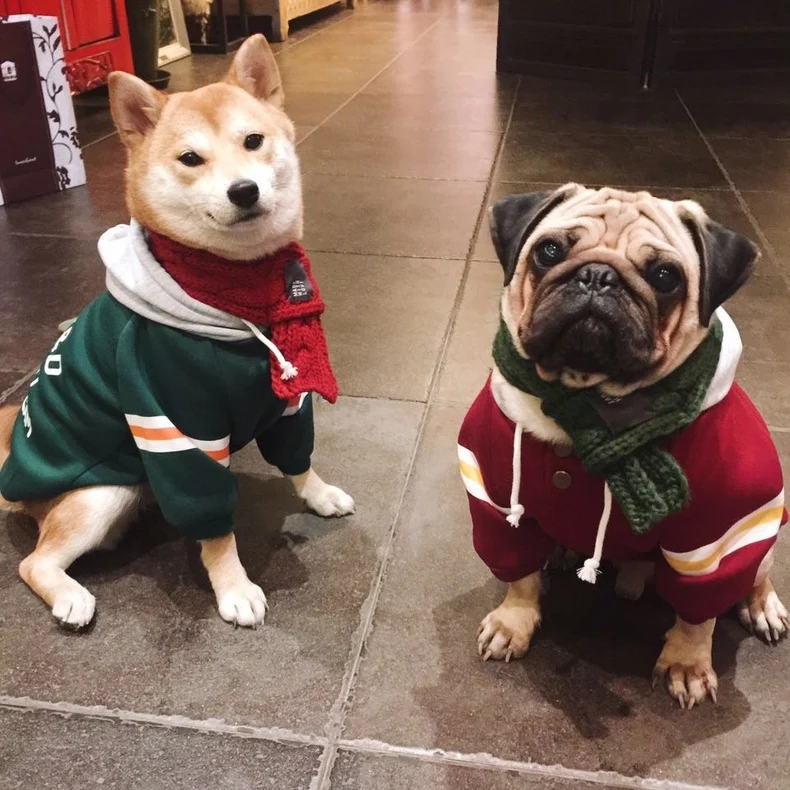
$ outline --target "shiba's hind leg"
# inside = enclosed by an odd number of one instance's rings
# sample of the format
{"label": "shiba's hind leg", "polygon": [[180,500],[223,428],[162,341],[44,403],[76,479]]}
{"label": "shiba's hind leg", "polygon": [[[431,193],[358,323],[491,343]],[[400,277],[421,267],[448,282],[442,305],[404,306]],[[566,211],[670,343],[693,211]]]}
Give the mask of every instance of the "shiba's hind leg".
{"label": "shiba's hind leg", "polygon": [[39,536],[36,549],[20,563],[19,570],[22,579],[51,607],[53,616],[63,625],[80,628],[88,625],[94,616],[95,598],[91,593],[66,573],[66,569],[79,557],[101,545],[109,533],[130,522],[136,516],[141,500],[141,489],[137,487],[118,487],[102,486],[77,490],[49,502],[26,504],[24,510],[38,520]]}
{"label": "shiba's hind leg", "polygon": [[[10,454],[10,447],[12,431],[20,408],[16,406],[5,406],[0,408],[0,470]],[[8,502],[0,496],[0,510],[19,510],[20,506],[14,503]]]}

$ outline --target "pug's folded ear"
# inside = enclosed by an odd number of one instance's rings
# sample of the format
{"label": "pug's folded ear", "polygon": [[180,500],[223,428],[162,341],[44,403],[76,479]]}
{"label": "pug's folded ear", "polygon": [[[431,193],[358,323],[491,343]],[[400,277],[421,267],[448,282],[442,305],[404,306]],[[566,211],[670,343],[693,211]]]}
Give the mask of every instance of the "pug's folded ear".
{"label": "pug's folded ear", "polygon": [[489,221],[491,236],[496,252],[505,274],[504,284],[508,285],[514,275],[521,250],[528,237],[544,217],[554,208],[581,188],[575,184],[568,184],[554,191],[537,192],[511,195],[500,200],[489,208]]}
{"label": "pug's folded ear", "polygon": [[700,262],[700,276],[699,315],[701,324],[707,328],[716,309],[736,293],[750,276],[760,255],[760,251],[753,242],[741,235],[706,217],[700,218],[695,212],[683,220],[692,237]]}

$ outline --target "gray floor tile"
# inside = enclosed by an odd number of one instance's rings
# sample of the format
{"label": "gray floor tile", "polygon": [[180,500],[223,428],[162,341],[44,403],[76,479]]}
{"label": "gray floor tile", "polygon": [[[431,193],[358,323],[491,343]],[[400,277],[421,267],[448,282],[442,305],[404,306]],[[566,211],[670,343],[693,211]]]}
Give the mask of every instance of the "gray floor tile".
{"label": "gray floor tile", "polygon": [[331,357],[343,394],[368,397],[425,400],[445,333],[449,314],[455,299],[463,268],[462,261],[437,261],[319,253],[311,256],[314,270],[320,284],[322,296],[329,306],[324,318]]}
{"label": "gray floor tile", "polygon": [[[411,51],[393,66],[364,88],[363,95],[387,93],[405,97],[419,94],[433,96],[438,100],[445,96],[493,97],[505,102],[512,101],[517,83],[516,79],[507,75],[496,75],[493,70],[494,56],[488,56],[476,66],[460,60],[451,64],[440,58],[434,66],[417,52]],[[464,73],[464,67],[470,70]]]}
{"label": "gray floor tile", "polygon": [[59,715],[0,710],[0,762],[3,788],[35,788],[39,790],[84,790],[95,787],[107,790],[194,790],[200,786],[226,790],[307,790],[317,768],[320,749],[313,747],[295,747],[257,740],[209,735],[191,731],[119,724],[111,721],[79,718],[67,719]]}
{"label": "gray floor tile", "polygon": [[4,267],[3,284],[0,291],[0,369],[26,372],[40,363],[42,355],[51,347],[58,335],[57,324],[74,315],[104,288],[104,268],[96,251],[95,242],[44,237],[28,237],[5,234],[0,229],[0,245],[6,250],[13,265]]}
{"label": "gray floor tile", "polygon": [[763,140],[767,139],[790,138],[790,104],[782,103],[741,103],[734,101],[725,103],[701,102],[689,102],[688,106],[696,122],[708,138],[757,138]]}
{"label": "gray floor tile", "polygon": [[750,360],[783,364],[788,360],[787,338],[790,331],[790,312],[788,308],[790,297],[786,283],[780,276],[770,274],[765,276],[754,277],[727,303],[727,309],[737,324]]}
{"label": "gray floor tile", "polygon": [[285,99],[285,109],[292,121],[298,126],[317,126],[321,123],[351,97],[352,93],[329,93],[321,91],[310,91],[295,89],[287,91]]}
{"label": "gray floor tile", "polygon": [[461,130],[446,131],[433,129],[401,129],[395,122],[389,131],[369,131],[362,127],[353,135],[349,136],[347,129],[334,126],[326,126],[319,129],[298,148],[304,173],[424,179],[446,179],[464,181],[487,181],[500,140],[499,133]]}
{"label": "gray floor tile", "polygon": [[756,404],[769,426],[790,431],[790,402],[788,402],[787,393],[790,388],[790,373],[783,362],[772,362],[753,358],[755,351],[748,344],[745,349],[738,369],[737,380]]}
{"label": "gray floor tile", "polygon": [[452,765],[443,765],[415,761],[388,756],[379,756],[341,751],[333,771],[333,786],[358,790],[438,790],[614,790],[613,786],[574,781],[568,782],[548,777]]}
{"label": "gray floor tile", "polygon": [[265,626],[256,630],[234,629],[220,619],[194,547],[179,540],[153,515],[143,520],[116,552],[96,554],[77,563],[73,574],[97,596],[96,625],[86,634],[65,633],[56,627],[44,605],[30,593],[16,575],[17,562],[34,547],[34,528],[25,518],[6,514],[0,515],[0,607],[3,631],[16,636],[0,640],[0,692],[10,695],[174,714],[288,728],[320,734],[337,695],[360,615],[400,493],[423,407],[419,404],[343,398],[336,406],[318,405],[316,467],[324,478],[342,486],[357,498],[357,515],[341,520],[324,520],[304,512],[285,481],[271,474],[250,447],[235,458],[233,466],[241,480],[241,498],[236,521],[240,555],[251,578],[264,587],[271,607]]}
{"label": "gray floor tile", "polygon": [[492,367],[491,348],[499,320],[499,300],[503,287],[503,272],[498,262],[473,261],[471,267],[441,373],[436,397],[439,402],[466,405],[470,405],[485,382]]}
{"label": "gray floor tile", "polygon": [[516,131],[534,129],[549,134],[571,131],[575,134],[660,134],[669,132],[694,133],[694,128],[684,108],[677,99],[655,99],[651,101],[633,101],[580,96],[566,97],[561,95],[546,99],[532,99],[520,98],[514,109],[512,130]]}
{"label": "gray floor tile", "polygon": [[[783,747],[787,724],[787,646],[772,650],[759,643],[728,618],[719,623],[713,657],[720,676],[719,707],[707,703],[690,715],[677,707],[663,691],[650,692],[650,673],[672,613],[651,594],[635,604],[614,598],[610,572],[594,587],[582,585],[571,571],[554,574],[545,606],[547,623],[524,660],[509,664],[481,662],[474,645],[477,622],[502,598],[502,585],[493,581],[472,549],[467,502],[455,468],[455,442],[465,408],[440,406],[432,411],[402,514],[392,560],[344,737],[372,738],[400,745],[443,749],[594,770],[743,788],[775,788],[785,781],[783,766],[771,756]],[[774,573],[780,590],[790,589],[790,571],[786,557]],[[785,433],[779,437],[785,459],[790,449]]]}
{"label": "gray floor tile", "polygon": [[417,256],[440,258],[466,258],[485,189],[485,183],[402,179],[385,179],[309,174],[305,178],[305,207],[306,229],[305,244],[308,249],[378,255]]}
{"label": "gray floor tile", "polygon": [[331,127],[341,129],[356,128],[374,130],[439,130],[499,131],[504,127],[510,108],[510,100],[496,95],[469,96],[457,95],[436,95],[428,93],[417,93],[404,98],[403,94],[363,92],[354,98],[351,102],[328,122]]}
{"label": "gray floor tile", "polygon": [[508,134],[497,178],[501,181],[530,181],[563,182],[573,180],[578,182],[624,186],[636,185],[696,188],[725,187],[726,181],[704,144],[695,134],[681,135],[670,134],[636,135],[551,134],[539,130],[522,129]]}
{"label": "gray floor tile", "polygon": [[781,256],[787,256],[790,251],[790,224],[788,220],[790,213],[790,190],[781,192],[743,191],[742,195],[751,211],[755,216],[760,227],[770,242]]}
{"label": "gray floor tile", "polygon": [[757,146],[752,139],[712,139],[712,146],[737,187],[743,190],[790,190],[790,140],[781,140],[761,138]]}

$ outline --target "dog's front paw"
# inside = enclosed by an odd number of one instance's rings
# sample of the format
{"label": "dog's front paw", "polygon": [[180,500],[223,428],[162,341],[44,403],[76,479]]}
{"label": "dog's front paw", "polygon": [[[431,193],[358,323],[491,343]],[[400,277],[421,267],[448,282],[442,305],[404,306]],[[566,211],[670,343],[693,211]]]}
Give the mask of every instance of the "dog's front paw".
{"label": "dog's front paw", "polygon": [[522,658],[527,652],[533,635],[540,622],[540,612],[533,608],[508,605],[502,605],[486,616],[479,626],[477,642],[479,654],[486,660],[491,658],[508,662],[513,658]]}
{"label": "dog's front paw", "polygon": [[688,663],[665,659],[663,652],[655,666],[653,673],[653,688],[657,685],[660,680],[664,677],[668,692],[673,699],[677,700],[681,708],[691,710],[694,706],[703,702],[709,695],[715,704],[717,700],[718,680],[709,658]]}
{"label": "dog's front paw", "polygon": [[92,621],[95,611],[95,597],[86,589],[76,582],[67,589],[57,595],[53,602],[52,614],[59,623],[64,627],[77,630],[86,627]]}
{"label": "dog's front paw", "polygon": [[746,629],[768,644],[777,644],[788,636],[790,629],[790,615],[776,593],[771,582],[767,579],[763,584],[753,589],[750,593],[748,598],[739,604],[738,611],[740,621]]}
{"label": "dog's front paw", "polygon": [[670,696],[677,700],[681,708],[690,710],[696,705],[702,703],[709,695],[715,704],[717,700],[718,680],[712,666],[712,639],[715,626],[715,618],[699,624],[689,624],[678,617],[674,626],[667,632],[665,644],[653,671],[653,688],[663,678]]}
{"label": "dog's front paw", "polygon": [[219,613],[224,620],[237,626],[249,627],[253,628],[264,622],[267,606],[266,598],[261,588],[248,580],[235,585],[221,594],[218,598]]}
{"label": "dog's front paw", "polygon": [[355,503],[353,498],[337,487],[322,483],[322,485],[310,491],[309,495],[305,495],[304,500],[309,509],[324,517],[339,517],[355,513]]}

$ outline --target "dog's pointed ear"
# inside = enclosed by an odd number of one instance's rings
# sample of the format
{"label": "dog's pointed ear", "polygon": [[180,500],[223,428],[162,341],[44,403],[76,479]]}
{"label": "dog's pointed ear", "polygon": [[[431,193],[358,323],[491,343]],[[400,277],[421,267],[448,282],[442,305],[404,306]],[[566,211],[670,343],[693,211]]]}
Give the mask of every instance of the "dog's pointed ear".
{"label": "dog's pointed ear", "polygon": [[280,73],[274,55],[266,38],[261,34],[255,34],[244,41],[234,58],[226,81],[242,88],[256,98],[270,103],[280,109],[284,106],[284,93]]}
{"label": "dog's pointed ear", "polygon": [[108,78],[108,85],[111,114],[122,141],[127,147],[132,147],[144,138],[156,125],[167,100],[165,95],[134,75],[117,71],[111,73]]}
{"label": "dog's pointed ear", "polygon": [[494,247],[505,274],[504,284],[508,285],[514,275],[522,247],[533,230],[550,211],[580,188],[574,184],[569,184],[554,191],[536,192],[512,195],[501,199],[489,208],[489,227]]}
{"label": "dog's pointed ear", "polygon": [[736,293],[750,276],[760,255],[760,251],[752,241],[741,235],[708,218],[701,210],[687,212],[683,220],[692,237],[699,260],[700,266],[699,304],[698,309],[701,324],[707,327],[716,309]]}

